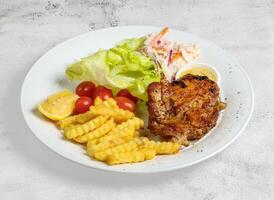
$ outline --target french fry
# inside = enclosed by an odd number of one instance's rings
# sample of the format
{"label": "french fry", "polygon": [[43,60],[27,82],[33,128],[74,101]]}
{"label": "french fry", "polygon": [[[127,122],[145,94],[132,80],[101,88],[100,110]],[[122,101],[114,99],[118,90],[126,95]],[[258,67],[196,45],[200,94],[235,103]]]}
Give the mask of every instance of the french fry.
{"label": "french fry", "polygon": [[156,154],[155,150],[149,149],[143,149],[141,150],[135,150],[126,152],[122,152],[114,153],[110,155],[107,156],[105,160],[107,164],[112,165],[128,163],[144,162],[143,161],[152,159],[154,158]]}
{"label": "french fry", "polygon": [[65,129],[63,128],[76,125],[78,124],[74,122],[77,120],[75,120],[75,116],[72,116],[68,117],[64,119],[58,121],[57,124],[61,129]]}
{"label": "french fry", "polygon": [[146,160],[150,160],[154,158],[155,158],[156,154],[156,151],[155,150],[147,149],[143,149],[139,150],[141,151],[145,154],[145,158]]}
{"label": "french fry", "polygon": [[134,126],[136,130],[137,130],[144,127],[144,121],[142,119],[135,117],[127,121],[128,123],[129,124]]}
{"label": "french fry", "polygon": [[95,139],[101,137],[106,134],[114,128],[116,124],[114,122],[113,118],[111,118],[103,124],[103,125],[96,129],[83,135],[79,136],[73,139],[77,142],[80,143],[87,143],[88,139],[89,140]]}
{"label": "french fry", "polygon": [[95,107],[90,110],[90,112],[94,115],[108,115],[114,118],[114,120],[118,123],[125,121],[134,117],[134,113],[130,112],[130,111],[117,108],[111,109],[113,108],[101,107]]}
{"label": "french fry", "polygon": [[96,97],[94,101],[94,106],[96,106],[102,103],[103,101],[100,97]]}
{"label": "french fry", "polygon": [[155,150],[157,155],[168,154],[173,154],[177,153],[180,149],[181,145],[179,143],[171,142],[167,142],[153,141],[152,140],[144,142],[144,144],[140,146],[140,148],[151,149]]}
{"label": "french fry", "polygon": [[93,155],[96,152],[102,151],[106,149],[114,147],[127,142],[131,140],[135,135],[135,131],[133,127],[126,127],[125,129],[121,130],[122,131],[117,134],[111,135],[111,137],[108,137],[100,142],[96,144],[90,144],[90,142],[87,146],[87,151],[89,155]]}
{"label": "french fry", "polygon": [[113,138],[114,137],[124,136],[124,135],[122,130],[129,127],[133,127],[136,130],[143,128],[144,124],[143,120],[142,120],[138,118],[134,117],[133,119],[130,119],[125,122],[122,123],[118,125],[110,132],[108,134],[101,138],[99,138],[99,142],[105,141]]}
{"label": "french fry", "polygon": [[[85,112],[85,113],[72,116],[66,118],[61,120],[57,123],[61,129],[65,129],[67,127],[71,126],[85,123],[89,121],[99,115],[97,111],[105,108],[106,109],[118,109],[118,107],[114,99],[110,98],[105,101],[102,101],[98,96],[95,100],[94,106],[92,106],[90,107],[90,111]],[[107,115],[107,112],[106,113]]]}
{"label": "french fry", "polygon": [[93,130],[101,126],[108,118],[108,116],[102,116],[104,115],[100,116],[99,116],[83,124],[74,126],[70,128],[66,129],[65,130],[65,137],[69,139],[71,139],[80,136]]}
{"label": "french fry", "polygon": [[[110,145],[113,146],[118,145],[126,142],[132,140],[132,138],[136,137],[137,135],[136,130],[135,133],[127,135],[128,136],[124,136],[120,138],[115,138],[118,136],[116,135],[112,136],[111,138],[107,138],[108,140],[99,141],[101,140],[98,140],[102,138],[92,139],[94,140],[89,140],[87,143],[87,149],[91,147],[92,146],[100,144],[101,147],[102,146],[104,145],[101,145],[101,143],[107,143],[111,142],[116,144],[114,145]],[[112,140],[114,141],[111,141]]]}
{"label": "french fry", "polygon": [[113,140],[117,138],[120,138],[125,137],[131,135],[133,136],[135,132],[133,127],[132,126],[128,126],[130,127],[119,128],[112,131],[108,134],[100,138],[99,137],[97,143],[107,142],[108,141]]}
{"label": "french fry", "polygon": [[[89,140],[87,143],[87,148],[88,148],[92,145],[99,143],[108,141],[120,137],[126,138],[128,136],[125,134],[129,132],[124,131],[124,129],[131,126],[132,127],[136,130],[138,130],[139,128],[143,128],[144,126],[144,121],[140,119],[135,117],[131,119],[118,125],[112,129],[109,133],[100,138],[96,139]],[[129,138],[131,138],[133,134],[128,134]],[[135,134],[137,137],[138,133],[138,132],[136,131]]]}
{"label": "french fry", "polygon": [[90,140],[89,139],[86,145],[87,149],[88,148],[91,146],[99,143],[98,140],[98,138]]}
{"label": "french fry", "polygon": [[105,160],[107,156],[112,154],[115,153],[119,153],[128,151],[137,150],[138,146],[134,143],[128,142],[129,143],[125,143],[112,148],[106,149],[106,150],[94,153],[93,157],[98,160],[103,161]]}
{"label": "french fry", "polygon": [[106,100],[101,103],[103,104],[99,104],[103,106],[101,107],[113,108],[114,109],[119,108],[116,101],[112,98],[110,98]]}
{"label": "french fry", "polygon": [[113,98],[110,98],[104,101],[102,101],[98,96],[95,100],[94,106],[92,106],[91,105],[90,110],[96,109],[94,110],[99,109],[106,108],[117,109],[119,108],[116,102]]}
{"label": "french fry", "polygon": [[77,125],[85,123],[89,121],[95,117],[97,116],[92,113],[93,112],[88,111],[88,112],[81,114],[76,115],[65,118],[66,119],[61,120],[57,123],[61,129],[64,129],[70,126]]}
{"label": "french fry", "polygon": [[94,158],[101,161],[104,161],[108,155],[115,154],[113,153],[123,152],[137,150],[139,146],[145,143],[146,142],[148,142],[148,139],[143,137],[137,137],[128,142],[105,150],[94,153]]}

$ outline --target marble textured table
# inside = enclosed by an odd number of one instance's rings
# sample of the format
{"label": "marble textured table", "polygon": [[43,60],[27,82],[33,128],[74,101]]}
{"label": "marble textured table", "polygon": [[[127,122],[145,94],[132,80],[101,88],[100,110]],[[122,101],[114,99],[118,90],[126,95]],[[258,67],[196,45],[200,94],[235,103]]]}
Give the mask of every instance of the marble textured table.
{"label": "marble textured table", "polygon": [[[114,199],[124,200],[129,199],[201,199],[205,200],[222,199],[274,199],[274,77],[274,0],[230,0],[226,1],[168,0],[150,1],[116,0],[112,1],[64,0],[45,1],[31,0],[0,0],[0,7],[0,183],[0,199],[12,199]],[[252,119],[243,134],[234,143],[221,153],[206,161],[189,168],[167,173],[147,175],[132,175],[114,174],[92,170],[69,161],[57,155],[44,146],[33,136],[23,120],[20,110],[19,98],[21,85],[25,75],[35,61],[45,52],[62,41],[82,33],[100,28],[120,25],[167,25],[174,28],[196,34],[217,44],[229,52],[240,61],[249,75],[253,83],[255,94],[255,108]]]}

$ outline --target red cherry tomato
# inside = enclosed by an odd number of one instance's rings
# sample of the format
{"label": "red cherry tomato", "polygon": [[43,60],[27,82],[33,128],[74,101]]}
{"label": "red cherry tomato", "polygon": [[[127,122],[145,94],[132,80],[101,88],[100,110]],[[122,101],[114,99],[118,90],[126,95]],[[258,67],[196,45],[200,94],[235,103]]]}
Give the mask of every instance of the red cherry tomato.
{"label": "red cherry tomato", "polygon": [[93,99],[97,98],[95,97],[99,97],[103,100],[105,100],[109,98],[113,98],[113,95],[112,90],[109,89],[103,86],[97,86],[94,92]]}
{"label": "red cherry tomato", "polygon": [[133,101],[125,97],[123,97],[119,96],[121,97],[116,97],[115,99],[119,108],[127,110],[133,112],[135,111],[136,105]]}
{"label": "red cherry tomato", "polygon": [[120,90],[117,94],[117,96],[125,97],[131,100],[136,104],[138,102],[138,98],[134,96],[126,89],[124,89]]}
{"label": "red cherry tomato", "polygon": [[83,96],[92,97],[92,96],[94,92],[96,87],[94,83],[90,81],[83,81],[85,82],[81,82],[76,88],[76,94],[79,96]]}
{"label": "red cherry tomato", "polygon": [[93,100],[91,98],[87,97],[81,97],[79,98],[78,98],[75,104],[76,112],[79,113],[84,113],[88,111],[91,105],[92,107],[93,103]]}

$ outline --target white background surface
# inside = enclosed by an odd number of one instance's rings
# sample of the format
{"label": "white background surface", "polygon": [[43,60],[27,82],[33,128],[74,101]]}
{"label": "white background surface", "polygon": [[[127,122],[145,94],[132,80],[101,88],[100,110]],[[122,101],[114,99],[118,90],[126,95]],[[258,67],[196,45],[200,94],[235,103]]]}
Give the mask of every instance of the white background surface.
{"label": "white background surface", "polygon": [[[274,33],[274,1],[249,0],[211,1],[128,1],[124,0],[116,1],[83,1],[66,0],[44,1],[0,0],[0,7],[0,182],[0,199],[107,199],[201,199],[205,200],[222,199],[274,199],[274,131],[274,89]],[[186,169],[161,174],[145,175],[133,175],[113,174],[92,170],[66,160],[52,152],[35,138],[25,124],[21,115],[19,101],[20,88],[25,75],[33,63],[45,52],[62,41],[71,37],[85,32],[104,27],[130,24],[151,25],[168,25],[173,28],[190,32],[214,42],[229,52],[240,61],[249,75],[253,84],[255,92],[255,109],[251,120],[246,130],[235,143],[216,156],[202,163]]]}

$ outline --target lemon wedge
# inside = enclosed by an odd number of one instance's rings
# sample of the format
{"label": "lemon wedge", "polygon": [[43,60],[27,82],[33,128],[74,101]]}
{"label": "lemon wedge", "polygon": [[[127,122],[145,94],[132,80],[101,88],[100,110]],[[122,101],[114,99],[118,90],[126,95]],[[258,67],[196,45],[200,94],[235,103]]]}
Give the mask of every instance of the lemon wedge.
{"label": "lemon wedge", "polygon": [[215,82],[219,81],[218,80],[218,77],[216,71],[212,69],[207,67],[194,67],[192,68],[186,69],[186,70],[181,72],[179,76],[179,77],[183,77],[184,75],[189,74],[201,76],[206,76],[211,80]]}
{"label": "lemon wedge", "polygon": [[64,91],[59,92],[50,96],[45,100],[38,105],[38,109],[41,114],[50,119],[55,121],[63,119],[69,116],[73,113],[75,106],[75,102],[77,98],[77,95],[73,94],[72,92],[68,90],[64,90]]}

